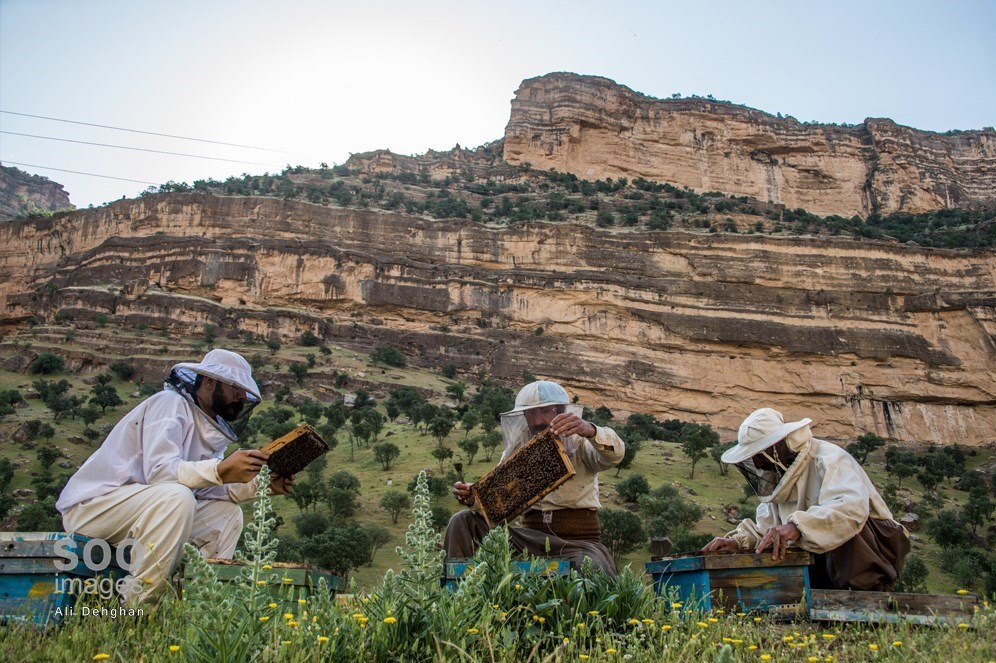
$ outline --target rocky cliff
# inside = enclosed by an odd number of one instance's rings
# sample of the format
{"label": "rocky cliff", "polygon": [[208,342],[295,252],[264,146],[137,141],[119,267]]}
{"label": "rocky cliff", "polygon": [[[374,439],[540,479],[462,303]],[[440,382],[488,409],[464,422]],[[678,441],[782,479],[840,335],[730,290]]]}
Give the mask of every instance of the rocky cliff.
{"label": "rocky cliff", "polygon": [[267,198],[176,194],[146,197],[45,219],[13,221],[0,226],[0,309],[8,326],[30,317],[88,319],[97,315],[154,329],[214,325],[222,334],[244,330],[291,339],[309,328],[329,342],[368,350],[385,344],[403,350],[412,362],[429,366],[453,365],[517,382],[523,370],[562,381],[587,404],[710,423],[729,432],[755,407],[770,404],[792,417],[812,416],[824,437],[848,437],[868,430],[902,441],[979,444],[996,440],[996,263],[993,252],[933,250],[890,243],[677,232],[610,231],[571,224],[534,223],[499,227],[464,221],[434,221],[400,212],[339,208]]}
{"label": "rocky cliff", "polygon": [[642,95],[605,78],[556,73],[524,81],[515,94],[504,139],[504,158],[512,165],[528,163],[542,170],[552,168],[592,180],[608,177],[644,178],[692,188],[700,192],[714,190],[733,195],[744,195],[824,215],[866,216],[872,213],[915,212],[993,203],[996,198],[996,132],[992,129],[937,134],[901,126],[887,119],[869,119],[857,126],[806,124],[725,102],[699,98],[662,100]]}
{"label": "rocky cliff", "polygon": [[0,165],[0,220],[23,216],[35,211],[51,212],[72,208],[69,198],[62,185],[43,177],[26,173],[16,168]]}

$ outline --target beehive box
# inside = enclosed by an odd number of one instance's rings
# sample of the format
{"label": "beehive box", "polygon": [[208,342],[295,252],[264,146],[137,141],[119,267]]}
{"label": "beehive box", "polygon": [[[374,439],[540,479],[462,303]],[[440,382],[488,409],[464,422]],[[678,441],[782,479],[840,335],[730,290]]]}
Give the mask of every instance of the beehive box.
{"label": "beehive box", "polygon": [[[525,575],[558,576],[567,576],[570,572],[570,561],[563,559],[546,559],[540,558],[533,560],[523,560],[513,561],[511,570]],[[474,568],[473,560],[451,560],[446,563],[445,576],[445,585],[447,589],[455,590],[462,577]]]}
{"label": "beehive box", "polygon": [[[274,600],[285,602],[292,602],[315,595],[319,588],[319,579],[324,579],[331,593],[335,594],[343,589],[345,583],[342,577],[312,566],[280,562],[274,562],[271,569],[262,571],[261,579],[267,581],[269,591]],[[221,582],[231,582],[239,577],[244,564],[239,561],[209,558],[206,560],[212,567]],[[183,577],[186,581],[187,571],[185,566]]]}
{"label": "beehive box", "polygon": [[[88,587],[96,594],[110,588],[127,573],[116,564],[116,551],[109,546],[111,555],[107,568],[101,571],[90,570],[84,560],[102,562],[102,557],[97,545],[91,545],[89,556],[83,551],[90,539],[83,535],[60,532],[0,532],[0,621],[32,621],[40,625],[58,624],[72,611],[76,602],[78,590]],[[77,562],[73,565],[71,556],[75,556]],[[64,570],[58,567],[72,565]]]}
{"label": "beehive box", "polygon": [[535,436],[471,486],[476,506],[491,528],[511,520],[524,512],[536,502],[574,476],[575,471],[560,439],[547,428]]}
{"label": "beehive box", "polygon": [[970,623],[980,597],[974,594],[956,595],[919,594],[890,592],[812,589],[811,594],[810,619],[821,621],[879,623],[908,623],[920,625]]}
{"label": "beehive box", "polygon": [[783,560],[773,560],[770,552],[758,554],[704,554],[655,560],[646,564],[647,571],[652,577],[657,594],[671,596],[682,605],[682,609],[705,610],[723,609],[729,612],[763,611],[791,615],[807,610],[810,592],[808,566],[813,562],[810,553],[801,551],[788,552]]}

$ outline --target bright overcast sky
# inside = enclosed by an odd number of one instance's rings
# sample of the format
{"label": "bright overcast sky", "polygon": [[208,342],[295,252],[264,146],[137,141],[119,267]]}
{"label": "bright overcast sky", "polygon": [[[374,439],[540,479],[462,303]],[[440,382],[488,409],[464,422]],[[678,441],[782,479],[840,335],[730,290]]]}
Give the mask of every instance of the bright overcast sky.
{"label": "bright overcast sky", "polygon": [[[555,71],[600,75],[652,96],[704,94],[805,121],[860,123],[867,117],[889,117],[902,124],[926,130],[975,129],[996,124],[996,5],[993,0],[839,0],[834,2],[766,1],[503,1],[171,0],[0,0],[0,111],[0,161],[63,183],[78,208],[136,195],[147,185],[51,170],[61,169],[155,183],[278,171],[285,165],[341,164],[351,153],[383,148],[406,154],[478,145],[502,137],[513,93],[523,79]],[[144,135],[13,115],[19,113],[266,148],[272,152]],[[251,163],[173,156],[20,136],[14,133],[141,148]]]}

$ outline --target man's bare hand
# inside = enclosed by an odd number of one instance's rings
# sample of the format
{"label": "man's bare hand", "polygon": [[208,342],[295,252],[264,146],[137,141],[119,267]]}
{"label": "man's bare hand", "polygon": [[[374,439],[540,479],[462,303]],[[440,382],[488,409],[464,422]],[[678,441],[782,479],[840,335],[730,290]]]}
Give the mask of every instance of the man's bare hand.
{"label": "man's bare hand", "polygon": [[268,458],[268,454],[258,450],[248,450],[242,449],[234,452],[220,462],[217,468],[219,476],[223,483],[244,483],[256,478]]}
{"label": "man's bare hand", "polygon": [[594,437],[597,432],[595,426],[572,413],[563,413],[555,417],[550,424],[550,428],[553,433],[560,437],[567,437],[575,434],[589,439]]}
{"label": "man's bare hand", "polygon": [[474,502],[474,498],[471,489],[472,484],[458,481],[454,484],[452,492],[458,502],[466,506],[473,506]]}
{"label": "man's bare hand", "polygon": [[772,560],[778,560],[784,559],[787,549],[790,542],[798,542],[801,538],[801,533],[794,523],[787,523],[782,525],[770,527],[754,551],[760,553],[770,547],[772,550]]}
{"label": "man's bare hand", "polygon": [[291,493],[294,482],[294,476],[286,478],[276,474],[272,474],[269,486],[272,494],[279,495],[286,495]]}
{"label": "man's bare hand", "polygon": [[732,538],[720,537],[716,537],[702,548],[700,552],[736,552],[740,550],[740,546],[736,540]]}

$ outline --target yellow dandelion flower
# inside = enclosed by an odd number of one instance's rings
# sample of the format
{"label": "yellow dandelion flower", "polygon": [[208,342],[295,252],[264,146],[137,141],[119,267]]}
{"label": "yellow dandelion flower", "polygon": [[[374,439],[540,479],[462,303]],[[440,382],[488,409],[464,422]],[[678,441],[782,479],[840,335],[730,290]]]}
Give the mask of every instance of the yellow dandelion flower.
{"label": "yellow dandelion flower", "polygon": [[735,644],[743,644],[744,641],[741,639],[732,639],[732,643]]}
{"label": "yellow dandelion flower", "polygon": [[305,605],[307,602],[307,600],[303,598],[299,598],[297,602],[301,605]]}
{"label": "yellow dandelion flower", "polygon": [[289,620],[291,621],[288,621],[288,626],[295,628],[299,626],[299,622],[293,620]]}
{"label": "yellow dandelion flower", "polygon": [[965,589],[958,589],[955,594],[961,595],[965,595],[969,593],[969,590]]}
{"label": "yellow dandelion flower", "polygon": [[[151,578],[144,578],[144,582],[147,584],[152,584],[152,582],[153,582]],[[102,658],[101,660],[103,660]]]}
{"label": "yellow dandelion flower", "polygon": [[667,631],[671,630],[672,626],[668,624],[665,624],[661,626],[661,628],[663,631]]}
{"label": "yellow dandelion flower", "polygon": [[261,616],[260,618],[259,616],[259,621],[264,622],[268,621],[271,618],[268,616]]}
{"label": "yellow dandelion flower", "polygon": [[176,645],[171,645],[170,647],[169,645],[169,650],[171,653],[175,653],[179,651],[180,650],[180,646]]}
{"label": "yellow dandelion flower", "polygon": [[352,616],[354,619],[359,620],[364,618],[364,615],[361,613],[354,613]]}
{"label": "yellow dandelion flower", "polygon": [[762,621],[762,618],[760,617],[755,617],[753,618],[754,622],[758,622],[758,623]]}
{"label": "yellow dandelion flower", "polygon": [[577,623],[574,627],[578,630],[584,630],[585,626],[585,624],[583,623]]}
{"label": "yellow dandelion flower", "polygon": [[962,623],[957,624],[958,628],[967,629],[969,625],[966,623],[962,622]]}
{"label": "yellow dandelion flower", "polygon": [[792,642],[794,639],[795,638],[791,635],[787,635],[782,638],[784,642]]}
{"label": "yellow dandelion flower", "polygon": [[317,623],[318,619],[318,617],[319,616],[316,615],[312,616],[312,621],[313,623]]}
{"label": "yellow dandelion flower", "polygon": [[281,642],[283,643],[282,644],[286,646],[287,645],[289,645],[293,642],[289,640],[285,640]]}
{"label": "yellow dandelion flower", "polygon": [[808,663],[817,663],[819,662],[819,658],[815,656],[810,656],[806,659]]}
{"label": "yellow dandelion flower", "polygon": [[288,620],[292,620],[294,616],[293,613],[288,612],[283,614],[283,618]]}
{"label": "yellow dandelion flower", "polygon": [[732,644],[733,641],[732,638],[727,637],[723,637],[722,640],[723,643]]}
{"label": "yellow dandelion flower", "polygon": [[468,628],[467,631],[468,634],[475,635],[479,633],[479,630],[476,628]]}
{"label": "yellow dandelion flower", "polygon": [[822,636],[823,639],[828,641],[836,639],[834,634],[827,633],[823,633]]}
{"label": "yellow dandelion flower", "polygon": [[92,658],[92,660],[96,661],[105,660],[111,657],[110,656],[110,655],[106,653],[96,653]]}
{"label": "yellow dandelion flower", "polygon": [[634,618],[632,618],[627,622],[631,625],[639,625],[640,623],[640,621]]}
{"label": "yellow dandelion flower", "polygon": [[718,623],[719,620],[716,618],[708,618],[708,622],[711,623]]}
{"label": "yellow dandelion flower", "polygon": [[588,614],[592,616],[596,616],[600,613],[599,612],[598,610],[592,610],[588,611]]}
{"label": "yellow dandelion flower", "polygon": [[273,568],[272,565],[268,564],[266,564],[261,567],[263,571],[264,570],[270,570]]}
{"label": "yellow dandelion flower", "polygon": [[893,641],[892,645],[895,647],[901,647],[903,643],[899,640],[895,640],[897,641]]}
{"label": "yellow dandelion flower", "polygon": [[753,651],[757,650],[757,646],[755,645],[749,645],[748,648],[748,650]]}
{"label": "yellow dandelion flower", "polygon": [[827,655],[824,660],[827,663],[831,663],[834,661],[834,657],[831,655]]}
{"label": "yellow dandelion flower", "polygon": [[493,604],[492,607],[493,609],[497,610],[499,609],[499,605],[497,604]]}
{"label": "yellow dandelion flower", "polygon": [[259,580],[255,583],[260,586],[267,584],[266,583],[266,581],[262,580]]}
{"label": "yellow dandelion flower", "polygon": [[383,623],[388,624],[388,625],[393,624],[397,622],[396,618],[392,616],[387,616],[389,617],[384,618]]}
{"label": "yellow dandelion flower", "polygon": [[282,578],[282,582],[286,584],[290,584],[294,581],[290,578],[288,578],[284,577],[286,578]]}
{"label": "yellow dandelion flower", "polygon": [[654,623],[654,620],[648,618],[646,618],[640,621],[644,624],[650,625]]}
{"label": "yellow dandelion flower", "polygon": [[698,624],[697,625],[702,628],[707,628],[708,626],[709,625],[705,622],[700,621],[696,623]]}
{"label": "yellow dandelion flower", "polygon": [[611,655],[616,653],[617,651],[616,649],[612,648],[608,648],[606,651],[607,654]]}
{"label": "yellow dandelion flower", "polygon": [[570,642],[569,638],[565,637],[563,639],[563,644],[566,645],[570,643]]}
{"label": "yellow dandelion flower", "polygon": [[679,609],[684,605],[680,602],[673,602],[670,606],[674,609]]}
{"label": "yellow dandelion flower", "polygon": [[539,617],[537,621],[541,624],[545,623],[546,620],[545,617]]}
{"label": "yellow dandelion flower", "polygon": [[273,602],[272,602],[268,604],[268,607],[272,609],[277,607],[277,604]]}
{"label": "yellow dandelion flower", "polygon": [[747,615],[747,613],[743,612],[739,612],[735,614],[740,617],[743,617]]}
{"label": "yellow dandelion flower", "polygon": [[760,655],[760,660],[764,661],[768,661],[771,660],[771,656],[768,654],[764,654]]}
{"label": "yellow dandelion flower", "polygon": [[516,584],[514,588],[515,588],[516,591],[521,591],[522,589],[522,585],[520,584]]}
{"label": "yellow dandelion flower", "polygon": [[324,643],[328,642],[329,638],[326,636],[318,636],[316,641],[320,644],[324,644]]}
{"label": "yellow dandelion flower", "polygon": [[716,612],[715,613],[720,615],[724,614],[724,610],[722,609],[718,609],[714,611]]}
{"label": "yellow dandelion flower", "polygon": [[868,646],[871,651],[873,651],[873,652],[878,650],[878,645],[876,644],[869,644]]}

